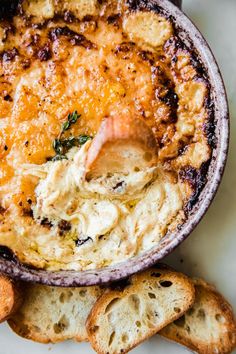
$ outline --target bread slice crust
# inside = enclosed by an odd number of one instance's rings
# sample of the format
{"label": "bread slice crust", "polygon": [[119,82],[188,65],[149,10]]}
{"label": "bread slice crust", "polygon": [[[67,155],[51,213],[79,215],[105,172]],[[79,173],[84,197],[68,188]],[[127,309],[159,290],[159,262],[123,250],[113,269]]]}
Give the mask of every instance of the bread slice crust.
{"label": "bread slice crust", "polygon": [[132,117],[126,114],[113,117],[109,117],[104,119],[89,149],[86,164],[86,169],[87,173],[98,175],[109,173],[127,173],[133,170],[131,167],[133,164],[133,168],[138,165],[140,169],[156,166],[158,161],[157,156],[157,143],[154,135],[152,131],[145,122],[138,117]]}
{"label": "bread slice crust", "polygon": [[20,306],[22,302],[22,290],[20,285],[11,279],[3,275],[0,275],[0,323],[4,322],[6,320],[16,312]]}
{"label": "bread slice crust", "polygon": [[213,286],[200,279],[195,279],[194,281],[196,293],[196,299],[192,308],[182,317],[177,321],[164,328],[159,334],[164,337],[183,345],[200,354],[211,354],[215,353],[222,354],[230,354],[236,347],[236,323],[231,305],[227,301]]}
{"label": "bread slice crust", "polygon": [[67,288],[53,287],[37,284],[25,284],[24,289],[24,301],[21,308],[8,321],[10,328],[18,335],[26,339],[45,344],[61,342],[69,339],[73,339],[79,342],[83,341],[87,341],[87,335],[85,326],[85,322],[90,311],[93,305],[104,290],[97,286],[78,288]]}
{"label": "bread slice crust", "polygon": [[[0,276],[0,323],[8,318],[8,323],[15,333],[27,339],[42,343],[55,343],[74,338],[77,342],[90,340],[92,347],[100,354],[111,354],[126,353],[148,338],[157,333],[166,338],[180,344],[200,354],[230,354],[236,346],[236,323],[231,305],[225,299],[213,286],[200,279],[191,280],[184,275],[164,265],[160,265],[147,271],[133,276],[127,280],[116,283],[106,289],[98,287],[74,288],[59,288],[33,284],[24,284],[20,285],[5,276]],[[131,337],[121,331],[127,328],[127,322],[131,327]],[[125,343],[121,343],[116,337],[116,332],[121,333]],[[161,317],[161,321],[153,322],[153,314]],[[138,317],[133,316],[137,310],[144,309],[138,313]],[[142,331],[142,326],[148,326],[147,330]],[[111,345],[117,340],[116,349]],[[172,286],[175,297],[171,296]],[[132,332],[133,327],[136,331]]]}
{"label": "bread slice crust", "polygon": [[[130,283],[122,289],[107,290],[98,300],[91,311],[87,320],[86,325],[89,341],[96,352],[100,354],[110,354],[127,353],[139,344],[155,334],[168,324],[181,316],[194,303],[194,287],[190,279],[184,275],[173,271],[164,267],[160,267],[150,269],[143,273],[135,275],[130,279]],[[114,347],[117,331],[122,333],[118,333],[117,347]],[[127,327],[128,322],[128,331],[126,334],[122,327]],[[142,328],[142,323],[145,328],[143,332]],[[173,294],[176,290],[175,299]],[[119,322],[119,318],[124,320]],[[114,306],[114,314],[112,311]],[[121,306],[118,305],[121,301]]]}

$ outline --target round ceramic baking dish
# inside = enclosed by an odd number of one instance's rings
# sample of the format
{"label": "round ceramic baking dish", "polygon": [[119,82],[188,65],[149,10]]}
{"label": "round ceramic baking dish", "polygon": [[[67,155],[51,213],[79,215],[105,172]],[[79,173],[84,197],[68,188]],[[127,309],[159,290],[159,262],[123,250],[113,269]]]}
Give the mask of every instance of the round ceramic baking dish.
{"label": "round ceramic baking dish", "polygon": [[197,196],[197,200],[190,212],[187,220],[180,229],[166,235],[161,242],[151,249],[140,255],[127,261],[97,270],[85,271],[64,271],[50,272],[46,270],[34,269],[18,262],[16,258],[3,252],[0,258],[0,271],[5,273],[17,279],[33,282],[37,282],[49,285],[62,286],[86,286],[106,283],[122,279],[128,276],[145,269],[155,264],[169,254],[188,237],[207,211],[216,193],[222,178],[227,156],[229,139],[229,117],[226,93],[220,72],[214,57],[208,45],[202,35],[194,25],[181,10],[181,0],[173,0],[172,3],[167,0],[151,0],[144,3],[142,0],[137,0],[135,4],[139,3],[154,11],[159,7],[165,12],[167,16],[171,16],[180,37],[187,47],[193,50],[204,67],[209,79],[211,87],[211,106],[214,123],[212,127],[215,131],[216,142],[206,178],[206,183],[200,194]]}

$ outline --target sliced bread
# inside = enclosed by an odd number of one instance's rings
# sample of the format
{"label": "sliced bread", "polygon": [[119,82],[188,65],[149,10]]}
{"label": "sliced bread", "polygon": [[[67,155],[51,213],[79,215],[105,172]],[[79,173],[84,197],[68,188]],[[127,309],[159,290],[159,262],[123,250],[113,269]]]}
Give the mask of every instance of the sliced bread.
{"label": "sliced bread", "polygon": [[126,174],[137,170],[140,170],[156,166],[158,160],[157,157],[157,143],[154,135],[151,129],[143,120],[138,117],[132,117],[127,114],[123,114],[123,115],[105,118],[102,123],[97,134],[93,140],[89,149],[87,157],[86,166],[87,176],[94,177],[109,174],[119,173]]}
{"label": "sliced bread", "polygon": [[194,287],[191,281],[185,275],[176,272],[164,267],[158,267],[133,276],[127,286],[122,289],[116,289],[105,292],[98,300],[94,306],[87,320],[86,324],[89,340],[95,351],[100,354],[113,354],[126,353],[139,344],[159,331],[168,324],[180,317],[193,304],[194,298]]}
{"label": "sliced bread", "polygon": [[193,307],[188,310],[186,314],[162,330],[159,334],[169,339],[179,343],[200,354],[222,354],[231,353],[236,346],[236,325],[231,306],[229,304],[213,287],[201,280],[195,280],[196,298]]}
{"label": "sliced bread", "polygon": [[0,275],[0,322],[4,321],[17,311],[22,302],[22,294],[20,286],[15,282],[11,279],[6,277],[7,276]]}
{"label": "sliced bread", "polygon": [[46,343],[54,343],[70,339],[74,339],[78,341],[83,341],[87,340],[87,335],[85,326],[85,322],[90,311],[93,305],[102,293],[102,290],[98,287],[74,288],[69,288],[51,287],[42,285],[30,284],[25,284],[24,289],[24,300],[23,304],[17,313],[8,320],[8,323],[15,333],[23,337],[37,342]]}

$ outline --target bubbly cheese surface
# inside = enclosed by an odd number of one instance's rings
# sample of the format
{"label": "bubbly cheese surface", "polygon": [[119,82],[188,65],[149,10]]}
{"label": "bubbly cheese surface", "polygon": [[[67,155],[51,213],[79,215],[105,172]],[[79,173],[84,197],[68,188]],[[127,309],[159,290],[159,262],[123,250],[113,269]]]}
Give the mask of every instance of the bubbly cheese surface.
{"label": "bubbly cheese surface", "polygon": [[[19,6],[14,17],[0,23],[0,245],[9,247],[21,261],[34,266],[53,270],[66,269],[81,270],[99,268],[129,259],[155,246],[166,233],[173,231],[187,219],[184,210],[190,199],[198,190],[202,168],[211,157],[211,148],[208,142],[206,131],[209,115],[206,105],[210,89],[206,78],[202,74],[201,66],[177,37],[172,22],[159,12],[141,10],[131,11],[125,1],[106,1],[101,4],[96,1],[24,0]],[[105,175],[88,181],[84,178],[86,157],[91,140],[80,146],[69,147],[63,159],[55,160],[55,139],[59,139],[62,126],[75,110],[81,117],[63,134],[66,139],[82,136],[94,137],[105,117],[127,114],[144,120],[154,133],[158,149],[158,163],[155,167],[126,174]]]}

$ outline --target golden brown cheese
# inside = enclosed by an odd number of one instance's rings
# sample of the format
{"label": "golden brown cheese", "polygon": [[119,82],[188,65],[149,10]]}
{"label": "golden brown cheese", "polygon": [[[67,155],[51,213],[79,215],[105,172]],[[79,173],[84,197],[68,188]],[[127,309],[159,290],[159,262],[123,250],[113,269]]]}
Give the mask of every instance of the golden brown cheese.
{"label": "golden brown cheese", "polygon": [[[209,95],[209,85],[198,69],[191,55],[176,36],[173,24],[160,13],[148,12],[129,12],[122,1],[115,2],[111,1],[100,3],[96,1],[24,0],[19,6],[19,14],[7,22],[3,20],[0,27],[0,113],[0,244],[10,247],[23,262],[50,269],[82,269],[97,268],[129,258],[152,247],[169,231],[173,230],[184,221],[184,209],[191,197],[198,192],[197,180],[205,163],[210,159],[211,151],[205,132],[209,117],[206,102]],[[40,206],[47,204],[54,192],[59,194],[54,203],[60,206],[61,193],[65,187],[68,168],[74,168],[73,156],[68,155],[68,161],[47,162],[55,155],[53,144],[69,114],[76,111],[82,116],[66,133],[66,137],[84,135],[95,136],[103,118],[124,113],[140,117],[151,127],[155,135],[159,153],[158,173],[146,180],[144,175],[122,176],[131,190],[139,190],[139,198],[130,198],[128,189],[122,200],[103,191],[107,180],[97,181],[88,186],[89,194],[83,202],[85,188],[72,189],[75,179],[69,179],[67,201],[80,217],[80,221],[66,220],[68,213],[55,215]],[[54,181],[53,191],[49,187],[51,182],[49,176],[57,169],[61,172]],[[109,227],[99,224],[102,219],[106,220],[106,215],[114,221]],[[108,211],[103,216],[99,213],[103,209]],[[97,225],[95,231],[91,229],[93,222]],[[92,215],[98,215],[95,223]],[[75,155],[81,153],[77,147]],[[102,203],[99,209],[96,203]]]}

